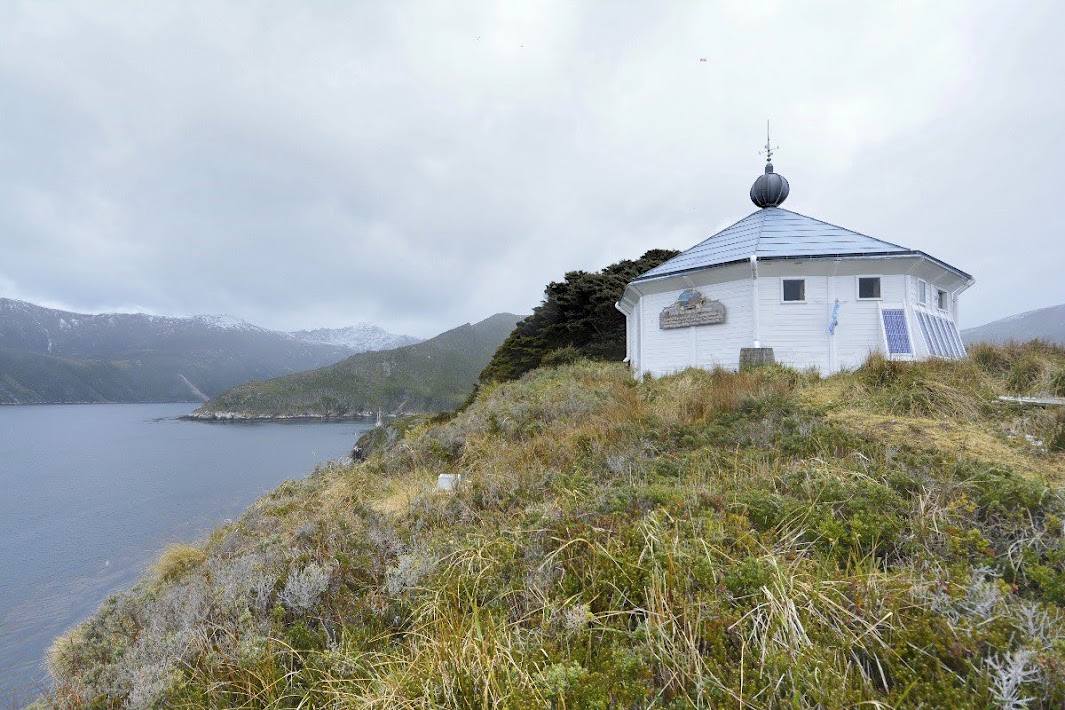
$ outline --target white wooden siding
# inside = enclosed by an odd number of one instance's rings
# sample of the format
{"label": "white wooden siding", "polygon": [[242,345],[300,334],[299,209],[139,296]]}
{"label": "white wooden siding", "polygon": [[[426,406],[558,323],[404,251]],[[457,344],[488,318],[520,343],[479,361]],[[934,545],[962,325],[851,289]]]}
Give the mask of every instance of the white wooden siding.
{"label": "white wooden siding", "polygon": [[645,328],[639,371],[661,375],[679,371],[692,366],[711,368],[718,366],[734,369],[738,368],[740,347],[749,346],[752,341],[751,292],[750,280],[696,286],[707,299],[720,300],[726,307],[726,323],[671,329],[659,329],[659,315],[663,309],[673,304],[684,288],[647,295],[641,298],[639,308]]}
{"label": "white wooden siding", "polygon": [[[884,304],[913,304],[917,297],[917,278],[925,279],[931,289],[947,287],[946,278],[955,278],[939,266],[931,270],[925,262],[920,265],[920,275],[913,259],[890,260],[790,261],[759,262],[758,293],[758,339],[763,347],[773,347],[776,362],[801,369],[815,368],[824,374],[860,366],[871,353],[884,350],[880,306]],[[633,329],[629,347],[635,373],[669,374],[692,366],[738,368],[740,349],[753,346],[755,338],[751,272],[750,265],[726,267],[640,285],[645,290],[628,321]],[[695,287],[708,298],[720,300],[726,307],[726,323],[664,330],[659,327],[659,312],[675,302],[682,290]],[[782,302],[781,279],[798,278],[806,279],[804,303]],[[881,277],[881,299],[858,299],[858,275]],[[924,359],[929,354],[918,324],[909,322],[915,357]],[[841,303],[835,335],[829,334],[829,323],[836,298]],[[912,319],[912,307],[908,307],[907,320]],[[958,297],[954,296],[952,307],[956,311]]]}
{"label": "white wooden siding", "polygon": [[[762,276],[759,281],[760,322],[759,332],[761,346],[774,348],[774,357],[777,362],[801,369],[814,367],[826,372],[828,367],[828,278],[823,276],[810,276],[798,274],[783,276]],[[784,278],[805,278],[805,302],[782,302],[782,282]]]}
{"label": "white wooden siding", "polygon": [[[905,274],[878,273],[875,262],[843,261],[801,264],[776,262],[764,265],[760,270],[760,339],[762,346],[774,348],[774,356],[777,362],[801,369],[815,368],[824,374],[860,365],[870,353],[883,349],[879,307],[881,303],[903,302],[906,290]],[[781,303],[780,283],[783,278],[804,278],[806,282],[806,300],[802,303]],[[881,280],[881,298],[859,300],[857,276],[879,276]],[[837,298],[840,304],[835,335],[828,333],[831,314]]]}
{"label": "white wooden siding", "polygon": [[836,333],[837,369],[855,368],[863,363],[870,353],[884,350],[879,306],[881,302],[900,303],[905,300],[907,278],[903,275],[881,275],[881,300],[858,300],[857,279],[837,276],[837,292],[841,305]]}

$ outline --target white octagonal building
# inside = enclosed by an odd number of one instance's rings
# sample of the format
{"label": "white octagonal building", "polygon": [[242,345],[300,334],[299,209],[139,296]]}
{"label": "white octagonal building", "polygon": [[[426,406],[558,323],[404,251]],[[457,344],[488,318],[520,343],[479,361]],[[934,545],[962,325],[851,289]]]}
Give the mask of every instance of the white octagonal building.
{"label": "white octagonal building", "polygon": [[956,325],[959,295],[975,282],[972,276],[924,252],[887,242],[781,208],[790,189],[768,159],[765,172],[751,187],[751,200],[761,209],[630,282],[616,307],[627,317],[627,361],[636,376],[669,374],[689,367],[738,369],[742,351],[755,360],[770,355],[776,362],[802,369],[814,368],[826,374],[858,366],[874,351],[899,360],[965,357],[965,350]]}

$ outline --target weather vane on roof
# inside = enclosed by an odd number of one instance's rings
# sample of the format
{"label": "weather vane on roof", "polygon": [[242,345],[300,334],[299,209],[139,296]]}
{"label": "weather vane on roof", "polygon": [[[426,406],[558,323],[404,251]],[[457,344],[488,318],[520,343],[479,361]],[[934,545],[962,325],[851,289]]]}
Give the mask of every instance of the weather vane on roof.
{"label": "weather vane on roof", "polygon": [[767,141],[762,151],[759,151],[759,155],[765,154],[767,163],[771,163],[772,159],[773,151],[779,149],[779,146],[772,146],[770,138],[769,121],[767,118]]}
{"label": "weather vane on roof", "polygon": [[770,138],[769,123],[767,119],[767,138],[764,150],[758,152],[766,154],[766,163],[764,167],[764,174],[757,178],[751,188],[750,195],[751,199],[757,206],[762,208],[779,206],[788,196],[790,189],[788,182],[783,176],[775,173],[772,161],[773,152],[780,146],[773,146]]}

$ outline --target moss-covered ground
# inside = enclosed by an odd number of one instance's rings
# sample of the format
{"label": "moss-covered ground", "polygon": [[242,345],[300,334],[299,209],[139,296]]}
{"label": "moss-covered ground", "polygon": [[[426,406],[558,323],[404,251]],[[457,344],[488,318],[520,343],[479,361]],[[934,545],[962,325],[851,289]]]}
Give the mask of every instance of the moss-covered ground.
{"label": "moss-covered ground", "polygon": [[[57,689],[40,704],[74,708],[147,707],[335,708],[1060,707],[1065,703],[1065,417],[1053,408],[1023,408],[997,402],[998,393],[1065,394],[1065,351],[1036,345],[973,349],[969,361],[908,364],[872,359],[857,371],[828,378],[772,367],[741,373],[695,371],[637,383],[622,366],[579,362],[485,388],[461,414],[418,423],[360,464],[325,466],[305,480],[287,482],[194,550],[174,552],[133,591],[110,599],[98,613],[55,645],[49,658]],[[462,473],[463,482],[454,494],[434,490],[439,473]]]}

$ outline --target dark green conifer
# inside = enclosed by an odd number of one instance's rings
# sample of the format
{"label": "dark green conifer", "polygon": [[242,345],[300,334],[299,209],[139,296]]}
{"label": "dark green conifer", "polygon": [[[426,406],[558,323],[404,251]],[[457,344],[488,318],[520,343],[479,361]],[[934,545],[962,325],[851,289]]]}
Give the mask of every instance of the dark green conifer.
{"label": "dark green conifer", "polygon": [[534,309],[533,314],[520,322],[499,348],[480,376],[481,383],[512,380],[544,364],[557,364],[580,357],[603,361],[622,360],[625,355],[625,318],[614,307],[628,283],[639,275],[677,255],[675,250],[652,249],[636,260],[622,260],[597,272],[575,271],[565,274],[564,281],[547,284],[543,303]]}

